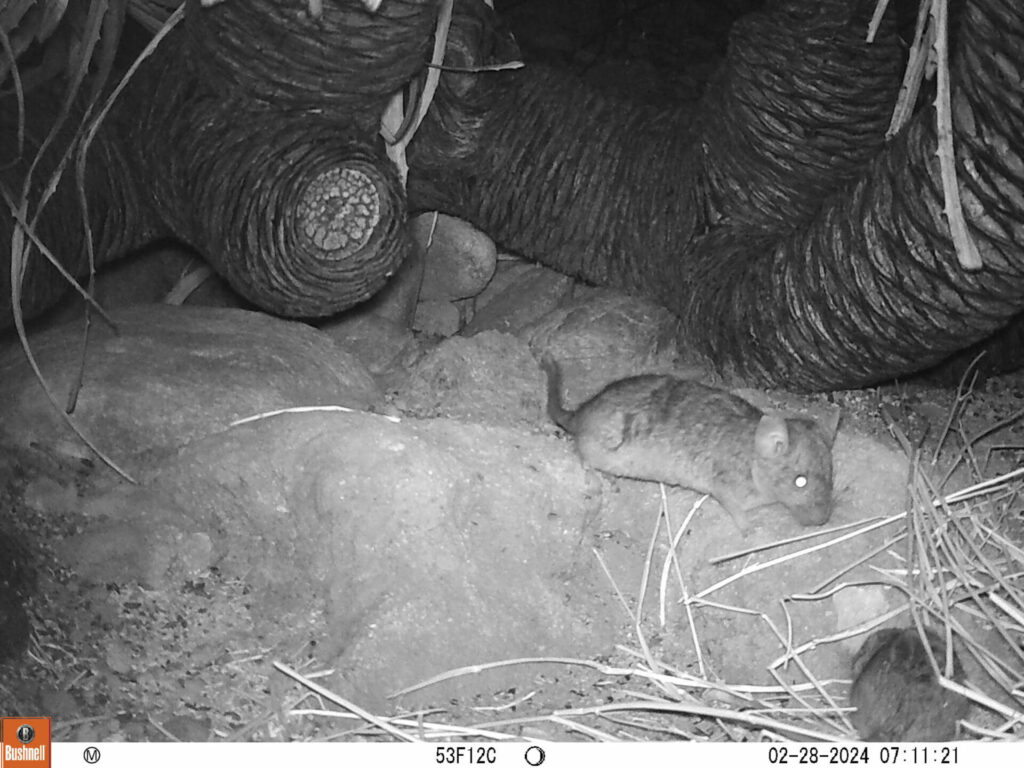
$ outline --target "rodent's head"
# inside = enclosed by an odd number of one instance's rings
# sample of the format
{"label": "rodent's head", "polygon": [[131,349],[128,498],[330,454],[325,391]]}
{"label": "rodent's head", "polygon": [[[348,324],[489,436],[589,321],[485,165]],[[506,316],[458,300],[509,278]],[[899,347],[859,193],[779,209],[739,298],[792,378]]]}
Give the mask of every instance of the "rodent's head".
{"label": "rodent's head", "polygon": [[835,435],[833,429],[829,435],[813,420],[802,418],[785,418],[781,416],[765,414],[761,419],[755,433],[753,476],[755,484],[761,493],[784,505],[802,526],[822,525],[829,520],[832,510],[832,444]]}

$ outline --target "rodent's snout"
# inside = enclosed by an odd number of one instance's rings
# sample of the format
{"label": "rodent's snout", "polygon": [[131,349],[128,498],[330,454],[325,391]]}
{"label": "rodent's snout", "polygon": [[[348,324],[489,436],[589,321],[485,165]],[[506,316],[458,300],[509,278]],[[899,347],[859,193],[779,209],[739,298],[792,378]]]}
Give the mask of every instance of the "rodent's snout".
{"label": "rodent's snout", "polygon": [[834,509],[834,503],[831,464],[823,465],[818,462],[803,460],[790,470],[790,481],[787,485],[787,490],[782,493],[793,516],[802,526],[821,526],[828,522]]}
{"label": "rodent's snout", "polygon": [[828,498],[816,504],[806,504],[788,505],[789,510],[798,523],[804,526],[819,526],[823,525],[829,521],[832,515],[833,507],[831,498]]}
{"label": "rodent's snout", "polygon": [[830,520],[833,510],[832,488],[830,482],[822,482],[820,478],[804,473],[793,473],[785,470],[776,474],[773,483],[762,491],[766,497],[780,503],[799,524],[805,526],[822,526]]}
{"label": "rodent's snout", "polygon": [[795,519],[803,526],[821,526],[828,522],[831,516],[831,509],[827,508],[823,510],[800,511],[802,510],[791,510]]}

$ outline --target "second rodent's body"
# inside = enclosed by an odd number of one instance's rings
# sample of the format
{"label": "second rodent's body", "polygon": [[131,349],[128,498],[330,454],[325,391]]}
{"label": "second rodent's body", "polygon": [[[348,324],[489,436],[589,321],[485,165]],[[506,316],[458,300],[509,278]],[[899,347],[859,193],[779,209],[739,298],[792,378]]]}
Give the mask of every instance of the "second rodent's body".
{"label": "second rodent's body", "polygon": [[831,515],[832,475],[831,442],[813,420],[768,415],[745,400],[726,391],[689,380],[663,375],[640,375],[613,382],[573,412],[562,407],[560,367],[549,356],[541,361],[548,377],[548,413],[554,421],[575,437],[579,453],[587,465],[611,474],[678,485],[712,495],[732,516],[771,504],[783,504],[802,525],[822,525]]}
{"label": "second rodent's body", "polygon": [[[856,709],[851,718],[863,740],[888,742],[913,741],[948,741],[956,738],[959,720],[968,715],[969,699],[940,686],[924,643],[915,628],[885,628],[869,636],[853,659],[854,680],[850,693],[850,702]],[[925,635],[939,669],[945,668],[946,642],[936,633],[926,628]],[[963,683],[964,673],[958,657],[954,652],[951,679]]]}

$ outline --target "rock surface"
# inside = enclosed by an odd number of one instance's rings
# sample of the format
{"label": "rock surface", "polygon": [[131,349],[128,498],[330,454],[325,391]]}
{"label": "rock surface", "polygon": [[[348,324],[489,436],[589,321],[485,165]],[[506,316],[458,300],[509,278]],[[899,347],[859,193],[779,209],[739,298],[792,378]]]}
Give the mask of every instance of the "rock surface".
{"label": "rock surface", "polygon": [[[110,639],[97,653],[107,689],[128,683],[163,691],[169,662],[207,665],[172,678],[192,707],[208,707],[212,689],[230,688],[235,658],[304,659],[332,672],[319,682],[371,710],[390,710],[389,694],[455,668],[525,657],[601,658],[640,627],[646,647],[666,670],[737,685],[807,684],[805,670],[819,680],[847,680],[851,653],[842,638],[880,614],[897,617],[906,597],[897,587],[853,588],[880,578],[873,566],[900,569],[899,555],[881,546],[900,529],[908,474],[905,456],[845,423],[835,443],[835,512],[825,529],[808,530],[775,509],[758,510],[738,525],[714,502],[688,490],[602,475],[582,467],[574,446],[544,414],[545,385],[535,356],[550,348],[566,362],[566,383],[573,403],[618,377],[641,370],[681,371],[670,319],[629,297],[587,290],[510,334],[491,330],[430,343],[383,320],[363,318],[359,340],[341,334],[378,373],[400,370],[385,402],[364,368],[324,334],[304,326],[240,312],[149,308],[149,317],[124,323],[124,335],[97,334],[78,413],[107,447],[130,457],[139,486],[106,480],[81,493],[89,462],[57,476],[31,472],[15,499],[26,520],[56,520],[54,550],[75,579],[40,589],[51,595],[86,589],[85,604],[63,606],[73,627],[96,626]],[[17,355],[5,358],[0,417],[16,456],[9,476],[36,462],[68,464],[65,437]],[[413,707],[531,688],[540,666],[512,663],[481,674],[460,674],[402,697],[400,705]],[[66,386],[78,339],[76,328],[37,337],[45,368]],[[756,404],[825,417],[835,408],[825,399],[745,391]],[[283,413],[232,426],[233,420],[283,406],[355,404],[355,412]],[[894,519],[857,535],[842,527],[886,515]],[[0,607],[15,625],[28,615],[20,602]],[[132,639],[125,626],[162,639],[160,648]],[[367,407],[405,414],[398,423]]]}
{"label": "rock surface", "polygon": [[426,264],[420,297],[425,301],[449,301],[467,298],[478,295],[492,278],[495,269],[497,253],[494,243],[488,236],[467,222],[444,214],[425,213],[412,218],[409,223],[411,235],[423,250]]}
{"label": "rock surface", "polygon": [[466,335],[473,335],[488,330],[517,333],[553,309],[573,291],[573,280],[541,265],[514,259],[499,261],[495,276],[482,293],[476,298],[474,316],[462,332]]}
{"label": "rock surface", "polygon": [[459,336],[447,339],[426,353],[411,369],[408,383],[402,391],[400,405],[407,412],[420,417],[440,416],[498,424],[526,423],[530,425],[545,422],[545,381],[532,352],[525,342],[512,335],[490,331],[468,338]]}
{"label": "rock surface", "polygon": [[[368,372],[353,356],[336,346],[328,336],[310,327],[243,310],[169,306],[158,304],[124,308],[111,313],[120,330],[117,336],[103,322],[94,324],[85,361],[84,378],[72,418],[116,460],[138,467],[138,457],[147,451],[171,450],[195,438],[227,428],[232,421],[266,411],[294,406],[339,405],[367,408],[380,403],[380,392]],[[14,444],[58,447],[73,452],[82,450],[29,368],[23,350],[15,345],[0,355],[0,427]],[[81,325],[72,323],[42,332],[30,339],[31,348],[57,402],[64,406],[80,365]]]}
{"label": "rock surface", "polygon": [[[661,660],[682,667],[691,662],[697,637],[705,664],[723,679],[771,683],[770,665],[788,682],[802,682],[798,667],[779,667],[787,642],[769,629],[785,626],[794,645],[808,644],[801,658],[818,677],[842,676],[850,659],[842,646],[814,643],[840,629],[830,597],[789,603],[789,595],[810,593],[842,563],[854,563],[882,541],[883,531],[847,539],[815,552],[813,543],[775,545],[804,532],[789,516],[770,509],[752,513],[742,530],[709,498],[690,522],[685,521],[699,494],[682,489],[667,488],[665,512],[656,484],[604,477],[581,466],[570,441],[518,427],[501,427],[439,418],[394,420],[373,413],[283,414],[234,427],[193,442],[148,474],[141,489],[116,488],[84,503],[90,522],[61,546],[64,558],[85,578],[102,582],[138,580],[151,589],[170,590],[208,568],[247,585],[256,632],[286,625],[319,627],[320,657],[340,671],[333,686],[362,702],[385,707],[385,695],[456,667],[506,658],[605,653],[625,615],[616,593],[640,601]],[[870,471],[872,495],[850,493],[865,480],[843,457],[856,453],[880,458],[885,449],[860,436],[841,434],[837,445],[839,498],[832,524],[838,526],[875,515],[902,492],[906,466],[892,453]],[[429,700],[524,684],[531,671],[514,667],[461,678],[423,693]],[[651,580],[641,588],[648,541],[660,524]],[[669,560],[671,535],[686,524],[686,534]],[[745,550],[768,550],[716,564],[713,559]],[[803,548],[810,551],[792,560],[782,557]],[[870,575],[864,565],[847,578]],[[597,550],[611,578],[597,567]]]}
{"label": "rock surface", "polygon": [[[110,563],[118,563],[123,578],[145,578],[150,589],[170,589],[191,574],[179,562],[201,536],[214,543],[207,563],[231,578],[244,579],[252,591],[257,632],[313,611],[322,612],[320,648],[340,668],[343,687],[361,701],[383,706],[383,695],[460,664],[509,656],[566,655],[580,647],[605,648],[612,642],[615,613],[608,584],[598,590],[595,564],[585,544],[593,535],[594,520],[575,496],[584,483],[584,470],[557,440],[497,427],[462,424],[441,419],[395,421],[368,413],[284,414],[237,427],[195,442],[149,477],[144,487],[127,492],[116,489],[88,503],[98,514],[84,532],[65,540],[65,556],[83,577],[110,581]],[[456,693],[479,688],[483,681],[474,676],[453,686]]]}

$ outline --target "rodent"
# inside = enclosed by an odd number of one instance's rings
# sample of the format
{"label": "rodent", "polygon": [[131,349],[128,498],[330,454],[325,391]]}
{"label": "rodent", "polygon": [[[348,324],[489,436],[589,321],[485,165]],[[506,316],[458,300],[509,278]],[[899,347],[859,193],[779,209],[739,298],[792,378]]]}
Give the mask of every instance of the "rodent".
{"label": "rodent", "polygon": [[[869,636],[853,659],[854,680],[850,692],[850,702],[857,710],[850,717],[862,739],[869,741],[950,741],[958,736],[958,721],[966,717],[970,704],[967,698],[941,686],[930,663],[924,643],[914,628],[885,628]],[[944,671],[946,649],[944,639],[931,629],[925,629],[925,634],[939,669]],[[962,684],[965,675],[959,659],[954,651],[952,680]]]}
{"label": "rodent", "polygon": [[540,362],[547,375],[548,393],[547,411],[552,420],[573,436],[582,459],[589,466],[614,475],[668,483],[710,494],[739,523],[744,512],[773,504],[782,504],[802,526],[821,525],[829,520],[832,509],[832,447],[834,428],[829,436],[813,419],[767,414],[737,395],[693,381],[666,375],[645,374],[614,381],[573,412],[562,406],[560,366],[549,354]]}

